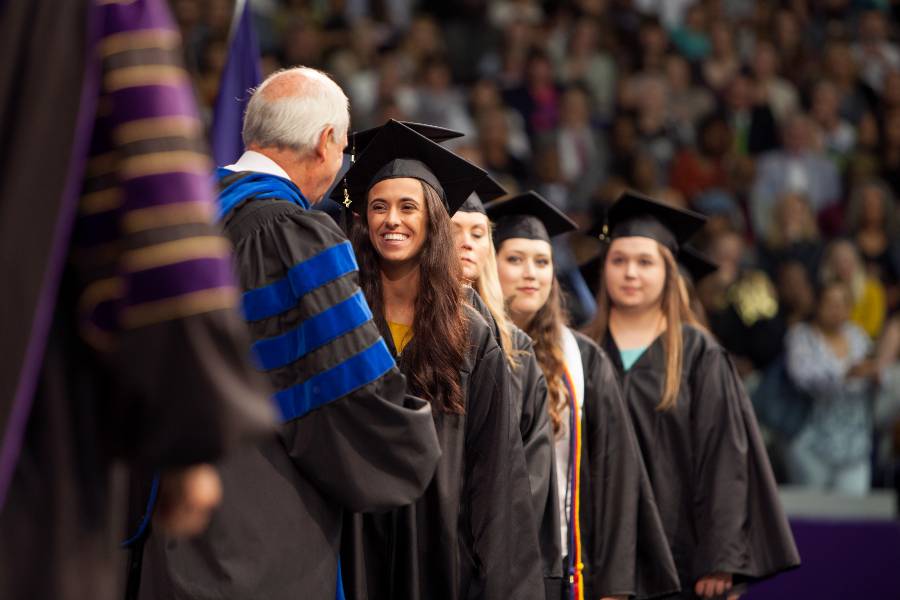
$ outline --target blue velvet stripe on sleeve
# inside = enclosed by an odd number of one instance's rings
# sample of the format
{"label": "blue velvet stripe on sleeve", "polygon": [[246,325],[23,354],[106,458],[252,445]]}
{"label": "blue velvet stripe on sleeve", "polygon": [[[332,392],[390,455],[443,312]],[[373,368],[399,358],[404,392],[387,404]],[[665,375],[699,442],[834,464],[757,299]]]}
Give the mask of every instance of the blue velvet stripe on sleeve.
{"label": "blue velvet stripe on sleeve", "polygon": [[372,319],[372,315],[362,291],[358,291],[347,299],[302,322],[295,328],[283,334],[256,342],[252,348],[259,365],[264,371],[281,367],[294,362],[310,352],[353,330]]}
{"label": "blue velvet stripe on sleeve", "polygon": [[245,292],[242,304],[245,318],[249,321],[257,321],[277,315],[295,307],[299,298],[317,288],[358,269],[354,253],[349,240],[329,248],[310,258],[299,263],[291,268],[285,277],[271,284]]}
{"label": "blue velvet stripe on sleeve", "polygon": [[332,368],[317,374],[301,383],[278,392],[274,396],[285,422],[301,417],[313,410],[372,382],[387,373],[395,364],[394,360],[383,339],[379,338],[376,343]]}

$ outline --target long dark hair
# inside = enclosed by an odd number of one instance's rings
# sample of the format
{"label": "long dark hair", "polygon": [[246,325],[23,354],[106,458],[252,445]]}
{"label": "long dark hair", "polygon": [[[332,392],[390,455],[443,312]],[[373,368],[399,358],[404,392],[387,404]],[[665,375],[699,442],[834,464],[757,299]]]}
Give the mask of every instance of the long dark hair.
{"label": "long dark hair", "polygon": [[534,316],[525,331],[532,340],[536,358],[547,382],[548,396],[547,408],[555,434],[560,431],[562,422],[561,413],[568,402],[568,393],[564,382],[565,372],[565,365],[562,347],[562,327],[567,326],[567,318],[563,305],[559,282],[554,274],[550,295],[547,300]]}
{"label": "long dark hair", "polygon": [[[435,190],[429,185],[422,183],[428,220],[426,240],[418,257],[419,289],[416,297],[412,339],[405,348],[400,360],[401,366],[408,379],[411,392],[429,401],[437,411],[453,414],[464,414],[465,408],[458,368],[464,363],[467,347],[468,325],[464,314],[460,267],[452,234],[450,218]],[[351,238],[359,265],[360,283],[383,337],[390,339],[390,332],[386,322],[381,273],[381,258],[370,242],[365,211],[361,219],[355,220],[351,228]]]}

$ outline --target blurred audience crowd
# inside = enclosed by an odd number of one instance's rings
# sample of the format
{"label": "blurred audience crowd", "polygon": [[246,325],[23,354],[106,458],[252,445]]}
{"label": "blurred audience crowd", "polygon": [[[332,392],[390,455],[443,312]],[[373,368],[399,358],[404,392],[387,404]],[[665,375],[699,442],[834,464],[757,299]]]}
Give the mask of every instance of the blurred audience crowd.
{"label": "blurred audience crowd", "polygon": [[[534,188],[565,210],[587,230],[603,218],[605,208],[625,187],[708,215],[711,219],[698,244],[721,268],[695,284],[710,329],[731,352],[768,436],[774,465],[782,481],[850,493],[865,493],[872,485],[894,487],[900,474],[900,212],[900,3],[896,0],[422,0],[251,0],[266,73],[300,63],[330,72],[350,96],[354,130],[378,125],[391,118],[433,123],[466,132],[453,149],[485,168],[511,190]],[[234,0],[169,0],[182,32],[200,106],[210,111],[227,54]],[[583,239],[572,239],[571,265],[588,251]],[[571,309],[576,317],[592,310],[576,292]]]}

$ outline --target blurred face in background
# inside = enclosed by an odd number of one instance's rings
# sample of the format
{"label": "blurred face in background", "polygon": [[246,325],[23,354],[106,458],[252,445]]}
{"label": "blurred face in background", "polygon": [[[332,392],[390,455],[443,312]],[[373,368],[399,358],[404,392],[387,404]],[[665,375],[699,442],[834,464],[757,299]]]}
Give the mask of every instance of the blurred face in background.
{"label": "blurred face in background", "polygon": [[716,238],[711,248],[712,259],[720,266],[714,276],[727,286],[737,279],[743,259],[745,244],[741,235],[733,231],[723,233]]}
{"label": "blurred face in background", "polygon": [[672,54],[667,57],[666,62],[666,78],[670,91],[680,92],[688,90],[691,86],[691,78],[690,67],[687,61],[679,55]]}
{"label": "blurred face in background", "polygon": [[491,232],[490,223],[486,215],[476,212],[469,212],[457,211],[452,218],[454,239],[462,269],[463,277],[470,283],[476,282],[483,266],[490,248],[490,238]]}
{"label": "blurred face in background", "polygon": [[782,9],[776,14],[775,29],[775,35],[778,47],[785,49],[792,49],[798,46],[800,42],[799,27],[795,14],[791,11],[786,9]]}
{"label": "blurred face in background", "polygon": [[826,332],[836,332],[849,320],[852,307],[849,288],[843,284],[833,283],[826,286],[821,290],[815,317],[817,325]]}
{"label": "blurred face in background", "polygon": [[597,36],[597,28],[594,22],[590,19],[582,18],[577,21],[572,32],[572,36],[570,40],[570,55],[577,57],[584,58],[589,56],[595,51]]}
{"label": "blurred face in background", "polygon": [[493,109],[482,114],[479,120],[479,138],[483,147],[490,148],[507,148],[509,133],[505,113],[499,109]]}
{"label": "blurred face in background", "polygon": [[705,155],[716,158],[722,156],[727,153],[732,144],[732,138],[730,126],[725,120],[716,118],[708,122],[700,132],[700,138],[699,143],[701,149]]}
{"label": "blurred face in background", "polygon": [[868,185],[862,190],[861,203],[861,223],[863,226],[883,228],[886,224],[885,203],[885,199],[882,189],[876,185]]}
{"label": "blurred face in background", "polygon": [[877,147],[880,141],[880,133],[878,127],[878,123],[875,117],[870,111],[863,115],[858,124],[857,133],[857,148],[873,149]]}
{"label": "blurred face in background", "polygon": [[664,260],[660,251],[658,241],[643,237],[622,237],[612,241],[605,259],[603,274],[607,291],[614,306],[618,309],[642,311],[659,307],[666,278],[666,269]]}
{"label": "blurred face in background", "polygon": [[844,241],[833,243],[828,258],[828,262],[834,276],[843,282],[850,284],[860,268],[860,258],[854,246],[850,242]]}
{"label": "blurred face in background", "polygon": [[791,117],[787,122],[784,127],[782,135],[782,140],[786,150],[793,152],[801,152],[809,150],[813,144],[813,132],[812,125],[807,116],[798,114]]}
{"label": "blurred face in background", "polygon": [[771,43],[761,40],[757,42],[753,59],[753,69],[755,74],[758,78],[763,80],[772,78],[777,75],[778,64],[777,53]]}
{"label": "blurred face in background", "polygon": [[816,229],[815,219],[808,201],[804,195],[799,193],[789,193],[782,197],[776,209],[775,224],[783,234],[786,241],[791,242],[802,240],[810,236]]}
{"label": "blurred face in background", "polygon": [[561,123],[564,127],[577,128],[581,128],[589,126],[590,122],[590,99],[584,90],[573,87],[566,91],[563,97],[560,116],[561,118]]}
{"label": "blurred face in background", "polygon": [[836,41],[831,43],[826,47],[825,54],[825,60],[826,72],[829,77],[837,81],[844,83],[850,82],[856,77],[856,67],[848,45],[843,42]]}
{"label": "blurred face in background", "polygon": [[510,314],[517,323],[528,323],[546,303],[552,290],[554,275],[551,246],[547,241],[519,238],[511,238],[503,242],[497,252],[499,278],[504,297],[509,307]]}
{"label": "blurred face in background", "polygon": [[752,97],[751,82],[746,76],[739,74],[732,79],[727,86],[726,91],[726,101],[729,107],[735,111],[741,111],[748,110],[752,104]]}
{"label": "blurred face in background", "polygon": [[711,42],[713,55],[720,58],[730,57],[733,53],[733,36],[730,28],[727,22],[723,21],[717,21],[712,25],[711,32]]}
{"label": "blurred face in background", "polygon": [[788,314],[792,313],[800,318],[804,318],[810,314],[815,306],[815,294],[806,268],[800,263],[796,261],[783,263],[778,272],[777,281],[779,300]]}
{"label": "blurred face in background", "polygon": [[824,125],[832,125],[838,122],[840,119],[839,111],[840,107],[840,96],[836,87],[831,82],[825,81],[821,81],[815,88],[813,93],[812,116],[820,123]]}
{"label": "blurred face in background", "polygon": [[474,84],[470,91],[470,101],[474,114],[477,115],[486,110],[501,107],[503,103],[498,86],[495,82],[489,79],[481,79]]}

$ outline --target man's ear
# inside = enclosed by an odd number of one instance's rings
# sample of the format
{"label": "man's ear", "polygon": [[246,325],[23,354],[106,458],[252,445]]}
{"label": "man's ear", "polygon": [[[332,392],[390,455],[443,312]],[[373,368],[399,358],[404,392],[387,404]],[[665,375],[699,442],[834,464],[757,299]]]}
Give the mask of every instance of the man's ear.
{"label": "man's ear", "polygon": [[329,126],[321,131],[316,147],[316,158],[323,162],[327,157],[327,150],[329,142],[334,136],[334,127]]}

